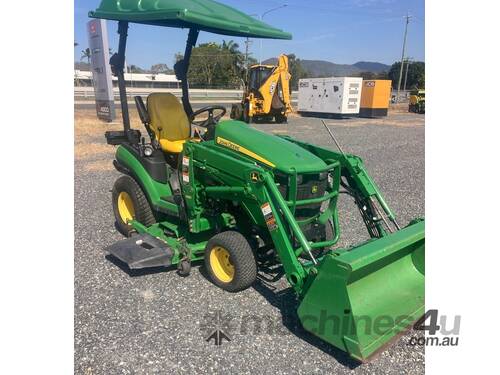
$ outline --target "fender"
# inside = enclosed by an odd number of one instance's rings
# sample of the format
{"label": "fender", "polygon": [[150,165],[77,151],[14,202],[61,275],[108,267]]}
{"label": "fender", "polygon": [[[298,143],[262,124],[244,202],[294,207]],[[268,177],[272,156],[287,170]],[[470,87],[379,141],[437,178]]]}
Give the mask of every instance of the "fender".
{"label": "fender", "polygon": [[138,159],[128,150],[124,147],[120,145],[117,149],[115,156],[117,162],[122,170],[125,169],[128,173],[141,187],[148,200],[154,209],[163,213],[177,216],[179,212],[177,205],[167,201],[164,199],[172,196],[172,192],[168,183],[164,184],[156,181],[151,177]]}

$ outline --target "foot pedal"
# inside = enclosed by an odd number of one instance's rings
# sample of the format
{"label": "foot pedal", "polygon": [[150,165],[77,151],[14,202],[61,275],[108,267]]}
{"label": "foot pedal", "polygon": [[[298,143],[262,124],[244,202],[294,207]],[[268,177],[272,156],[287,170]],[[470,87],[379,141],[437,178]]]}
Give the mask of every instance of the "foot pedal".
{"label": "foot pedal", "polygon": [[117,242],[103,249],[129,266],[130,269],[139,269],[153,267],[170,266],[173,254],[173,250],[166,244],[162,241],[148,234],[144,233]]}

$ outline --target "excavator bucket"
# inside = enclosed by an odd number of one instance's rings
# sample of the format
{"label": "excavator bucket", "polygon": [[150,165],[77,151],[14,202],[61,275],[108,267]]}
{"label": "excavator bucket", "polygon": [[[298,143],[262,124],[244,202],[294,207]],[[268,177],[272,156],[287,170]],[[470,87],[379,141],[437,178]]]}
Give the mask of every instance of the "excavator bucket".
{"label": "excavator bucket", "polygon": [[424,221],[419,221],[405,228],[381,238],[371,240],[347,251],[329,254],[323,258],[319,265],[317,274],[304,295],[298,309],[298,316],[304,328],[324,340],[345,351],[358,360],[364,361],[424,314],[425,284],[424,280],[425,246]]}

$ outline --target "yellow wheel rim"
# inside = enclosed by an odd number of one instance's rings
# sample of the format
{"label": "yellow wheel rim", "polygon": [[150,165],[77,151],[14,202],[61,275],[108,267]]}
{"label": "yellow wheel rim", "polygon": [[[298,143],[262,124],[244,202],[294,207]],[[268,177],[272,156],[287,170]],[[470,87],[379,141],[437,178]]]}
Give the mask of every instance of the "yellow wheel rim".
{"label": "yellow wheel rim", "polygon": [[232,281],[234,277],[235,272],[234,267],[230,261],[229,257],[229,253],[224,247],[216,246],[211,250],[210,255],[210,264],[215,277],[221,281],[227,283]]}
{"label": "yellow wheel rim", "polygon": [[128,193],[124,191],[123,191],[119,193],[117,205],[118,205],[118,210],[121,220],[125,223],[127,223],[135,217],[135,212],[132,199]]}

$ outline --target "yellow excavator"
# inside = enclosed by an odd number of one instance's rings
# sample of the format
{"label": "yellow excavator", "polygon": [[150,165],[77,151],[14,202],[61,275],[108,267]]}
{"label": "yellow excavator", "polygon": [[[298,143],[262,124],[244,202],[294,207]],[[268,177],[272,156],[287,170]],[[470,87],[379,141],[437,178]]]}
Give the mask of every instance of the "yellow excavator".
{"label": "yellow excavator", "polygon": [[249,123],[258,118],[264,119],[274,117],[275,123],[283,123],[287,121],[287,116],[292,110],[290,95],[289,83],[291,76],[288,70],[288,57],[282,53],[278,58],[278,65],[254,65],[250,67],[246,84],[241,103],[232,105],[230,117],[237,120],[242,120]]}

